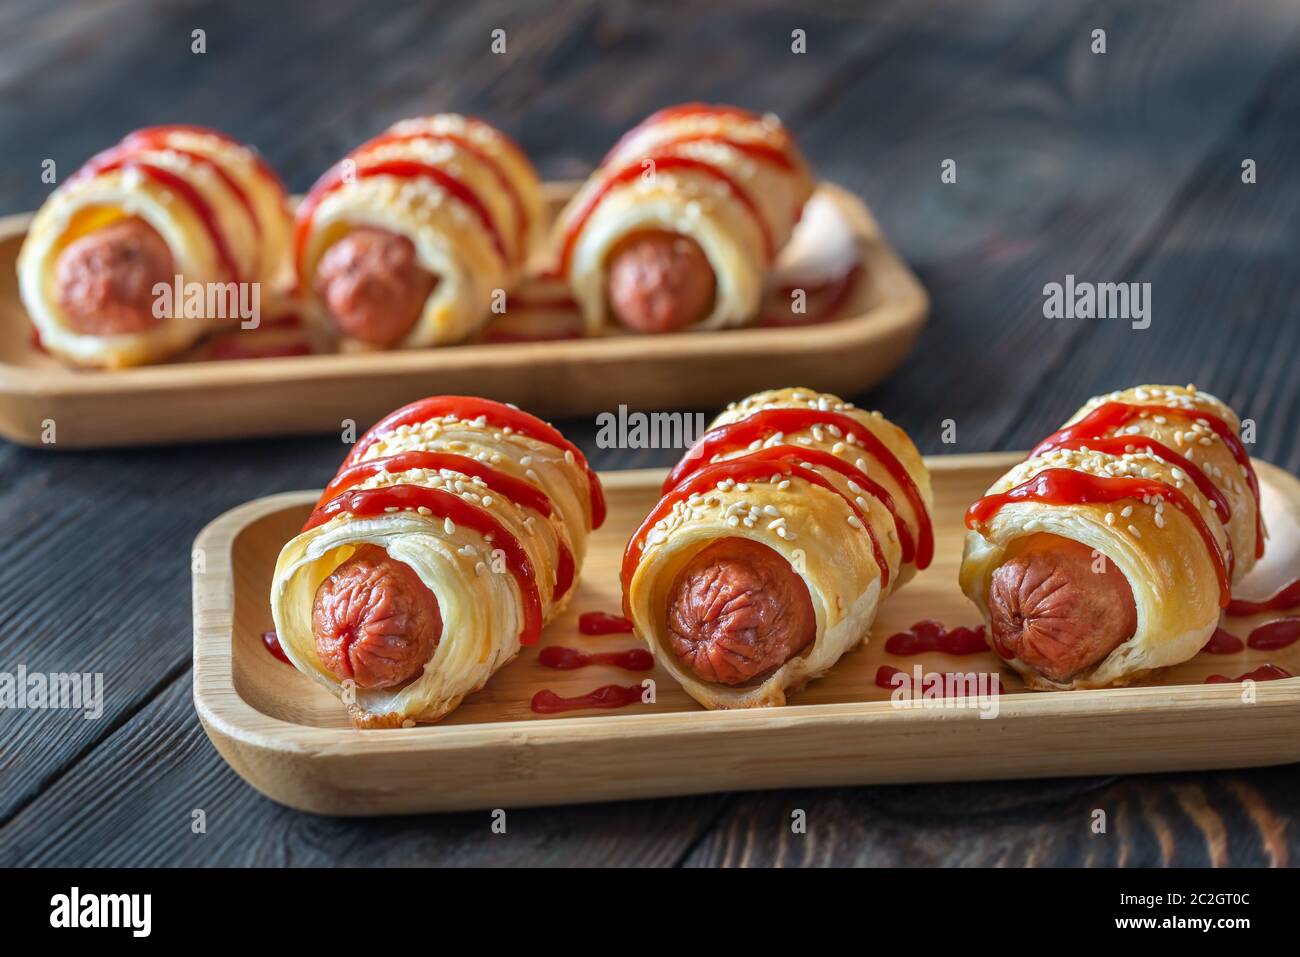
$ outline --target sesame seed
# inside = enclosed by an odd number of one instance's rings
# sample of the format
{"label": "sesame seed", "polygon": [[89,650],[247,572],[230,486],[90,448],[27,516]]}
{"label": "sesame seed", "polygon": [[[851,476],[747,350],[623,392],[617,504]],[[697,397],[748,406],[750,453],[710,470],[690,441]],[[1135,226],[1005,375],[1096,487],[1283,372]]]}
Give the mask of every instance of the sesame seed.
{"label": "sesame seed", "polygon": [[444,519],[444,530],[447,535],[454,535],[456,531],[456,527],[453,521],[449,517]]}
{"label": "sesame seed", "polygon": [[1134,525],[1130,524],[1128,527],[1128,531],[1136,538],[1141,538],[1141,535],[1139,531]]}

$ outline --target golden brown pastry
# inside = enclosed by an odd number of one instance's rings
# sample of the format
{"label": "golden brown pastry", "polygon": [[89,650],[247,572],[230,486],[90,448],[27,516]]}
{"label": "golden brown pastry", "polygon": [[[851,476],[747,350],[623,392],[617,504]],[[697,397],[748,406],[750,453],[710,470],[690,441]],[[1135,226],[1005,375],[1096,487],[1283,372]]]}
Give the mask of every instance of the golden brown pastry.
{"label": "golden brown pastry", "polygon": [[291,663],[340,698],[358,727],[388,727],[440,719],[539,636],[542,627],[564,608],[586,552],[588,534],[605,519],[601,485],[578,450],[549,425],[511,406],[472,397],[440,396],[413,403],[389,415],[358,440],[300,533],[283,547],[275,571],[270,602],[280,643]]}
{"label": "golden brown pastry", "polygon": [[1223,402],[1194,388],[1148,385],[1096,397],[999,481],[970,510],[960,585],[986,618],[991,647],[1035,690],[1107,687],[1133,682],[1149,671],[1186,661],[1197,654],[1214,632],[1233,585],[1252,568],[1265,549],[1257,479],[1239,435],[1240,420]]}
{"label": "golden brown pastry", "polygon": [[729,407],[669,476],[662,499],[628,543],[622,575],[626,613],[656,658],[694,699],[710,709],[783,705],[788,692],[821,675],[866,638],[880,601],[933,558],[929,472],[908,436],[877,413],[862,411],[832,395],[793,388],[759,393]]}

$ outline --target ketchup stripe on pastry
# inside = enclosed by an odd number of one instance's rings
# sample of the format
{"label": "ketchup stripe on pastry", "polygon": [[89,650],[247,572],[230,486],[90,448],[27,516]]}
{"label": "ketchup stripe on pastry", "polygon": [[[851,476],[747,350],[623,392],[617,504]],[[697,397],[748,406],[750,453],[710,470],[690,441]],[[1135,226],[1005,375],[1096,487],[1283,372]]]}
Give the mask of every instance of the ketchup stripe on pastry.
{"label": "ketchup stripe on pastry", "polygon": [[341,698],[358,726],[378,727],[440,719],[527,645],[537,642],[543,626],[563,609],[585,553],[599,483],[564,441],[549,442],[550,426],[509,406],[468,397],[436,397],[401,409],[363,436],[323,494],[298,535],[285,545],[278,560],[270,598],[279,640],[292,663]]}
{"label": "ketchup stripe on pastry", "polygon": [[503,134],[479,120],[451,113],[401,121],[360,146],[320,177],[298,209],[294,245],[300,292],[319,321],[333,326],[344,341],[371,347],[418,347],[460,342],[485,325],[496,291],[513,289],[539,240],[545,212],[537,175],[518,147]]}
{"label": "ketchup stripe on pastry", "polygon": [[1233,585],[1253,567],[1264,548],[1256,476],[1239,438],[1239,419],[1223,402],[1192,387],[1142,386],[1094,398],[971,506],[960,584],[987,619],[990,645],[1035,689],[1101,688],[1128,683],[1148,672],[1193,658],[1214,632]]}
{"label": "ketchup stripe on pastry", "polygon": [[18,260],[21,295],[45,349],[76,364],[118,367],[163,360],[185,349],[222,321],[243,318],[233,314],[195,318],[156,308],[158,283],[173,289],[177,275],[183,283],[217,284],[228,294],[232,283],[259,283],[262,310],[273,312],[288,284],[291,226],[286,199],[279,180],[250,148],[225,135],[190,125],[140,129],[91,159],[50,196],[34,218]]}
{"label": "ketchup stripe on pastry", "polygon": [[929,534],[931,496],[928,473],[910,438],[878,414],[859,410],[835,397],[798,388],[759,393],[727,408],[668,478],[661,499],[628,542],[621,573],[626,613],[661,665],[698,701],[711,709],[784,704],[786,692],[820,675],[867,636],[880,600],[908,579],[919,565],[916,543]]}
{"label": "ketchup stripe on pastry", "polygon": [[806,163],[780,121],[733,107],[688,104],[659,111],[623,136],[556,221],[557,270],[569,283],[590,334],[620,325],[642,332],[722,328],[751,322],[758,311],[771,261],[788,240],[813,187]]}

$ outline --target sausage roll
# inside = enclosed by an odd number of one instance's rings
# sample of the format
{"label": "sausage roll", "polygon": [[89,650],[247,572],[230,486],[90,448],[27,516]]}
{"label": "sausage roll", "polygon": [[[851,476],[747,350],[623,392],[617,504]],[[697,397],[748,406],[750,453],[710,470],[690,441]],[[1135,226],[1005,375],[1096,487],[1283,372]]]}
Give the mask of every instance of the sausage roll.
{"label": "sausage roll", "polygon": [[771,263],[791,233],[814,186],[806,163],[790,134],[773,115],[761,117],[734,107],[688,104],[657,111],[623,137],[563,211],[557,223],[558,272],[567,278],[590,335],[620,326],[639,332],[663,332],[681,329],[717,329],[751,323],[759,311]]}
{"label": "sausage roll", "polygon": [[563,609],[585,554],[589,532],[603,522],[605,509],[601,485],[578,449],[551,426],[515,408],[480,398],[441,396],[418,401],[389,415],[358,440],[298,535],[282,548],[274,575],[270,602],[280,644],[293,665],[342,699],[357,727],[388,727],[440,719],[539,636],[543,625]]}
{"label": "sausage roll", "polygon": [[1152,670],[1183,662],[1197,654],[1214,632],[1232,587],[1263,555],[1265,537],[1259,502],[1259,484],[1239,434],[1240,420],[1223,402],[1192,387],[1143,386],[1090,399],[1059,431],[1048,437],[969,509],[960,586],[986,617],[990,646],[1035,690],[1098,688],[1128,684]]}
{"label": "sausage roll", "polygon": [[865,640],[881,600],[932,559],[931,488],[927,469],[908,435],[877,413],[860,410],[834,396],[795,388],[760,393],[728,407],[667,477],[662,498],[627,544],[622,573],[626,613],[660,664],[699,702],[710,709],[783,705],[787,693],[828,671],[841,656]]}
{"label": "sausage roll", "polygon": [[424,347],[461,342],[484,325],[495,302],[515,286],[542,230],[545,211],[538,178],[526,156],[508,137],[485,122],[451,113],[401,121],[350,153],[318,180],[298,209],[295,237],[299,289],[312,316],[334,329],[347,346],[363,348]]}
{"label": "sausage roll", "polygon": [[[115,146],[93,157],[47,199],[32,221],[17,264],[22,299],[45,349],[70,362],[85,366],[121,367],[159,361],[184,350],[213,329],[213,320],[239,320],[240,284],[258,283],[261,309],[285,292],[288,284],[291,219],[282,183],[253,149],[220,133],[202,127],[173,125],[137,129]],[[206,308],[216,303],[215,314],[186,315],[174,296],[162,298],[157,285],[173,290],[178,282],[204,284]]]}

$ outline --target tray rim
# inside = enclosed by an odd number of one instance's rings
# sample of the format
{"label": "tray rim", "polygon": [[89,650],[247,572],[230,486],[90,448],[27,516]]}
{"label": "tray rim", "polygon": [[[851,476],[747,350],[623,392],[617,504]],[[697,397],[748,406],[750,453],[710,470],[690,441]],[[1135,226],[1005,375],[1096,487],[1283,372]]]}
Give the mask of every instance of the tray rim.
{"label": "tray rim", "polygon": [[[712,354],[722,345],[736,360],[777,351],[810,354],[837,351],[847,346],[917,335],[928,320],[931,299],[917,276],[895,250],[861,197],[835,182],[819,180],[816,189],[827,191],[856,217],[868,240],[862,259],[873,258],[888,269],[899,286],[899,296],[856,315],[808,327],[749,328],[654,337],[628,335],[539,342],[475,344],[381,352],[155,364],[117,370],[33,369],[0,360],[0,394],[27,398],[86,397],[219,387],[234,388],[274,383],[287,385],[340,377],[447,372],[466,369],[506,369],[525,365],[537,358],[564,358],[586,363],[617,361],[666,361],[694,353]],[[0,243],[24,234],[34,211],[0,216]],[[563,196],[580,186],[578,181],[548,181],[543,187],[548,200]]]}
{"label": "tray rim", "polygon": [[[214,745],[229,742],[263,751],[324,756],[443,753],[492,746],[558,747],[617,737],[623,741],[666,734],[693,736],[735,731],[780,730],[796,725],[810,729],[904,722],[909,729],[930,724],[981,720],[976,709],[897,709],[887,701],[794,705],[769,709],[631,714],[493,722],[470,725],[423,725],[399,731],[317,728],[283,721],[255,709],[234,689],[232,644],[234,593],[231,548],[238,533],[254,521],[283,507],[310,504],[320,491],[300,490],[274,494],[243,503],[214,518],[196,537],[193,548],[205,550],[206,571],[193,577],[193,693],[196,712]],[[1236,684],[1147,686],[1059,693],[1023,692],[1001,698],[998,719],[1100,718],[1120,711],[1130,716],[1193,712],[1200,716],[1241,708],[1240,689]],[[1025,454],[989,452],[925,456],[931,472],[1011,466]],[[1300,707],[1300,676],[1256,684],[1256,705],[1259,709]],[[608,488],[627,488],[662,479],[665,469],[634,469],[599,473]],[[1300,502],[1300,479],[1272,464],[1255,459],[1273,482],[1290,488],[1289,500]],[[1300,759],[1299,742],[1289,753],[1274,764]]]}

